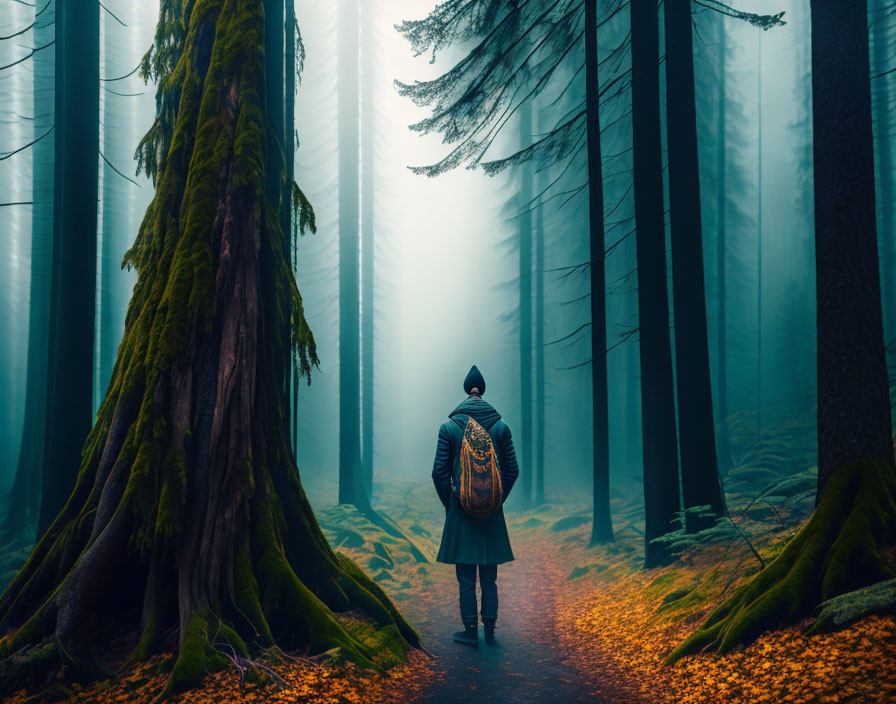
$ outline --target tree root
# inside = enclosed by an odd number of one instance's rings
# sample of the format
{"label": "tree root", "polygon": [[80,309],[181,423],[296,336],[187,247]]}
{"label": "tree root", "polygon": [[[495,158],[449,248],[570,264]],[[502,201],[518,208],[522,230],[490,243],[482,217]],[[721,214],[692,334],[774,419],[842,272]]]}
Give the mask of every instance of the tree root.
{"label": "tree root", "polygon": [[883,562],[879,550],[896,539],[896,482],[891,468],[871,461],[857,461],[836,472],[810,520],[775,559],[750,582],[712,612],[700,629],[669,654],[666,663],[673,663],[682,657],[704,651],[727,652],[754,639],[765,630],[794,623],[812,615],[820,603],[847,592],[893,577],[893,573]]}

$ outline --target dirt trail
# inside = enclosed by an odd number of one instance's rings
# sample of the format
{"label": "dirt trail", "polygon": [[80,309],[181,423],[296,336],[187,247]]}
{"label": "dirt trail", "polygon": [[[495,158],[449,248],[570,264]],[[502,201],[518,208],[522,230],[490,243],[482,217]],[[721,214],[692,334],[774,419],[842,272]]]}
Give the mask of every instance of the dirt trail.
{"label": "dirt trail", "polygon": [[428,600],[426,611],[414,608],[407,602],[403,606],[421,633],[425,647],[435,656],[434,667],[438,674],[422,701],[435,704],[494,702],[543,704],[549,702],[607,704],[612,700],[597,697],[594,687],[565,661],[554,626],[554,592],[557,587],[557,571],[544,562],[544,551],[535,551],[526,541],[518,541],[513,545],[517,561],[499,567],[498,580],[500,603],[496,646],[485,645],[481,633],[478,650],[451,641],[451,634],[461,628],[457,597],[457,585],[453,565],[438,565],[430,572],[434,583],[429,588],[434,598]]}

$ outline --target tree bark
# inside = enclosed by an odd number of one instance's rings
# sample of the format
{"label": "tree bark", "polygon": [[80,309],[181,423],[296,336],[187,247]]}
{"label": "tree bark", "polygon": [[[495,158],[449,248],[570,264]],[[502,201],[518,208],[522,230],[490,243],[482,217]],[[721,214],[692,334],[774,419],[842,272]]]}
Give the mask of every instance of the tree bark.
{"label": "tree bark", "polygon": [[828,483],[839,468],[864,457],[892,465],[893,458],[890,409],[884,350],[876,225],[868,29],[865,6],[826,0],[812,0],[812,61],[816,267],[818,318],[818,421],[819,467],[817,501],[821,500]]}
{"label": "tree bark", "polygon": [[593,518],[591,544],[610,542],[614,540],[610,511],[609,490],[609,431],[607,378],[605,257],[604,252],[604,205],[599,113],[599,66],[597,36],[597,0],[585,0],[586,131],[588,155],[588,180],[590,263],[591,345],[593,429]]}
{"label": "tree bark", "polygon": [[[682,499],[685,508],[708,506],[714,515],[723,515],[725,506],[718,477],[707,332],[696,117],[691,6],[690,0],[665,0],[668,159],[676,364],[678,384],[678,406]],[[695,520],[688,528],[699,528],[705,521]]]}
{"label": "tree bark", "polygon": [[[262,0],[212,0],[191,5],[183,22],[163,23],[147,64],[158,85],[159,114],[152,135],[172,135],[171,142],[150,140],[142,149],[155,149],[155,196],[127,260],[139,273],[109,389],[84,449],[74,491],[0,601],[0,690],[4,694],[26,675],[33,678],[57,669],[62,660],[81,682],[91,672],[92,646],[139,628],[136,659],[173,646],[164,634],[176,629],[178,655],[163,696],[196,684],[208,671],[227,666],[219,647],[248,656],[250,648],[275,646],[321,652],[337,647],[365,668],[399,662],[407,644],[418,645],[418,638],[381,590],[356,564],[330,550],[304,494],[285,429],[290,350],[305,375],[317,361],[275,205],[268,197],[272,169],[283,177],[282,159],[269,163],[271,122],[266,112],[265,15]],[[348,631],[332,612],[357,610],[367,622],[364,635]],[[371,626],[379,632],[377,648],[365,642]],[[177,57],[175,66],[159,60],[159,52]]]}
{"label": "tree bark", "polygon": [[[871,82],[874,114],[876,146],[875,155],[877,182],[878,235],[880,260],[884,338],[885,344],[892,345],[896,337],[896,259],[894,255],[896,231],[894,224],[894,170],[891,133],[893,129],[892,102],[894,98],[894,75],[888,71],[892,68],[893,52],[893,25],[892,6],[885,0],[877,0],[874,4],[875,11],[871,16],[873,31],[871,72],[876,78]],[[890,368],[889,373],[891,380],[896,380],[896,369]],[[891,348],[891,365],[896,356]]]}
{"label": "tree bark", "polygon": [[637,249],[643,460],[645,510],[645,566],[651,568],[670,561],[667,549],[651,541],[675,529],[675,515],[680,509],[678,457],[666,266],[665,224],[662,165],[659,65],[659,20],[655,0],[631,0],[632,102],[634,196]]}
{"label": "tree bark", "polygon": [[43,488],[38,534],[43,534],[62,507],[74,484],[84,441],[91,428],[94,355],[99,137],[99,4],[59,2],[55,9],[56,42],[55,47],[55,146],[52,273],[51,282]]}

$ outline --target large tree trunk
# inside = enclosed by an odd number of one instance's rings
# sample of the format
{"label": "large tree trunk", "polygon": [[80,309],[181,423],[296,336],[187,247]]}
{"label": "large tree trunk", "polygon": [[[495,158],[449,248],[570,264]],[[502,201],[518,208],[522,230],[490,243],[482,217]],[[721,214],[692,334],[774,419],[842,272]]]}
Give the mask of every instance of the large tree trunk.
{"label": "large tree trunk", "polygon": [[[33,139],[44,138],[32,145],[32,224],[30,262],[28,350],[25,390],[24,421],[15,477],[9,497],[9,509],[2,525],[7,537],[28,537],[36,527],[40,503],[44,448],[50,288],[48,284],[52,270],[54,151],[54,133],[45,136],[53,127],[54,105],[54,75],[55,57],[53,52],[43,51],[33,55]],[[53,20],[54,7],[35,6],[36,12],[44,11],[35,19],[34,46],[43,46],[52,41],[55,31]]]}
{"label": "large tree trunk", "polygon": [[375,343],[374,320],[374,271],[375,253],[374,230],[374,184],[375,124],[373,112],[374,60],[374,24],[371,18],[374,3],[365,3],[362,10],[360,44],[362,60],[362,72],[360,94],[361,124],[360,128],[361,152],[361,278],[363,288],[361,300],[362,386],[361,390],[362,406],[361,464],[364,489],[368,496],[372,496],[374,464],[374,365]]}
{"label": "large tree trunk", "polygon": [[657,4],[652,0],[631,0],[633,164],[634,172],[634,195],[637,250],[643,461],[645,512],[645,565],[649,568],[669,562],[670,556],[666,548],[651,541],[675,529],[673,522],[680,506],[674,389],[669,321],[662,166],[659,66],[659,26]]}
{"label": "large tree trunk", "polygon": [[869,457],[892,466],[892,439],[883,337],[875,210],[874,158],[872,132],[867,20],[864,7],[830,0],[812,1],[813,122],[815,178],[816,271],[818,306],[818,428],[819,450],[818,502],[836,471],[857,460]]}
{"label": "large tree trunk", "polygon": [[[526,504],[531,503],[533,498],[532,447],[533,415],[532,398],[532,261],[533,221],[531,207],[534,185],[534,179],[530,164],[523,164],[521,171],[521,180],[518,200],[519,270],[519,326],[521,429],[518,445],[521,466],[525,468],[521,478],[522,492]],[[520,108],[520,148],[524,149],[531,144],[533,134],[532,125],[532,107],[530,102]]]}
{"label": "large tree trunk", "polygon": [[599,66],[597,36],[597,0],[585,0],[586,135],[587,139],[590,260],[591,347],[593,428],[593,516],[591,544],[610,542],[614,540],[610,511],[609,490],[609,435],[606,332],[606,306],[603,181],[599,113]]}
{"label": "large tree trunk", "polygon": [[358,662],[370,666],[378,654],[347,631],[332,612],[360,609],[382,632],[386,658],[400,658],[405,642],[418,640],[382,592],[354,563],[330,550],[302,490],[282,418],[288,414],[286,349],[294,350],[304,375],[317,360],[274,206],[267,197],[270,168],[282,173],[282,162],[267,162],[270,121],[266,115],[263,0],[213,0],[192,5],[181,31],[178,2],[164,3],[156,47],[143,69],[159,80],[159,117],[141,146],[142,161],[156,182],[156,194],[127,260],[139,272],[110,386],[84,450],[74,491],[0,601],[0,632],[12,631],[0,644],[0,673],[7,691],[23,676],[54,668],[61,656],[74,667],[88,664],[93,643],[109,641],[108,628],[140,632],[136,658],[170,645],[164,634],[176,627],[179,651],[166,691],[193,685],[209,669],[227,663],[214,646],[222,641],[244,655],[252,644],[323,651],[337,645]]}
{"label": "large tree trunk", "polygon": [[820,602],[893,576],[880,553],[896,539],[896,470],[894,466],[882,327],[874,199],[874,172],[869,79],[868,31],[865,5],[831,0],[812,0],[812,62],[816,263],[818,320],[818,378],[819,500],[813,516],[770,565],[709,616],[703,627],[669,655],[671,660],[706,649],[726,651],[779,624],[794,623],[813,614]]}
{"label": "large tree trunk", "polygon": [[63,506],[75,482],[83,445],[91,426],[94,355],[99,134],[99,4],[60,2],[55,9],[56,44],[55,97],[55,155],[53,244],[48,355],[45,439],[42,498],[38,534],[43,534]]}
{"label": "large tree trunk", "polygon": [[339,502],[362,506],[368,503],[361,471],[360,365],[359,272],[359,11],[358,0],[340,0],[339,7],[337,96],[338,100],[339,162],[338,166],[339,276]]}
{"label": "large tree trunk", "polygon": [[[707,332],[698,160],[691,7],[690,0],[666,0],[665,6],[668,154],[675,346],[678,387],[678,407],[682,496],[685,509],[708,505],[712,513],[720,516],[726,509],[718,477]],[[701,526],[704,521],[693,521],[692,529]]]}

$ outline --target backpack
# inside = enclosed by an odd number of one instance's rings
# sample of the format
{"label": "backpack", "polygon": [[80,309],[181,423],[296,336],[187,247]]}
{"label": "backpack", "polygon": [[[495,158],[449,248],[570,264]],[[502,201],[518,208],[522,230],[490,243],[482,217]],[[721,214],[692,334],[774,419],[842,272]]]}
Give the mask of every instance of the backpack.
{"label": "backpack", "polygon": [[464,428],[463,437],[458,455],[460,484],[459,495],[461,506],[468,515],[475,517],[486,517],[501,509],[503,501],[502,485],[497,454],[490,433],[481,425],[472,418],[468,418]]}

